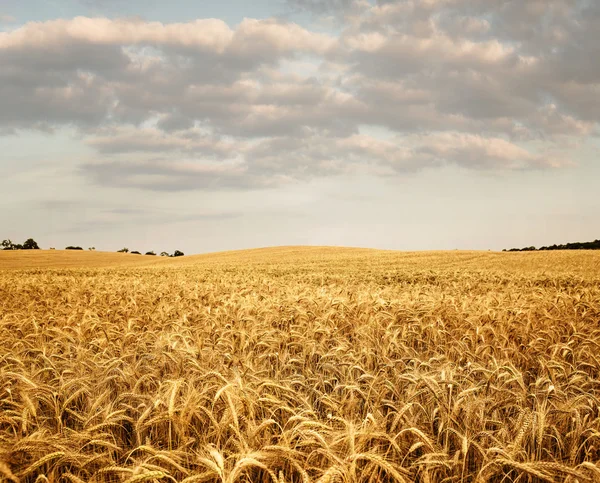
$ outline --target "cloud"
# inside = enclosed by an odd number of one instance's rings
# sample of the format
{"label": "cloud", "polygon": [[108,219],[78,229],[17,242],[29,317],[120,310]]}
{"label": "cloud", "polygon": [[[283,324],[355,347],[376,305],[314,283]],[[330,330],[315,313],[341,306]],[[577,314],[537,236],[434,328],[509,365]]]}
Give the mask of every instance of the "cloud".
{"label": "cloud", "polygon": [[193,128],[173,133],[168,133],[156,128],[144,128],[140,129],[128,128],[118,129],[112,128],[99,131],[97,136],[88,138],[86,142],[102,154],[128,153],[135,152],[151,152],[158,153],[163,152],[196,153],[221,158],[233,155],[235,150],[239,150],[241,146],[223,140]]}
{"label": "cloud", "polygon": [[16,18],[14,16],[5,14],[0,14],[0,23],[3,23],[8,24],[16,22]]}
{"label": "cloud", "polygon": [[317,134],[302,136],[281,136],[255,141],[227,141],[209,136],[199,135],[194,129],[159,135],[149,128],[141,132],[124,133],[90,140],[106,158],[88,162],[82,168],[83,173],[99,184],[159,191],[203,190],[207,191],[264,189],[322,177],[350,174],[393,175],[449,165],[489,172],[558,168],[572,166],[572,161],[563,154],[544,152],[531,148],[527,149],[498,137],[487,137],[457,132],[403,135],[387,140],[364,134],[334,137]]}
{"label": "cloud", "polygon": [[[244,216],[243,210],[215,210],[192,206],[158,206],[150,200],[143,201],[139,200],[124,204],[116,201],[99,201],[88,198],[69,197],[64,199],[40,199],[29,202],[27,207],[30,213],[37,213],[47,218],[68,219],[72,220],[64,230],[68,233],[75,233],[88,232],[95,233],[99,230],[107,230],[112,231],[118,228],[129,230],[147,229],[153,227],[163,227],[170,224],[191,222],[198,223],[209,222],[213,223]],[[51,232],[56,233],[56,226]]]}
{"label": "cloud", "polygon": [[181,23],[82,17],[30,23],[0,34],[0,133],[73,126],[90,152],[79,172],[93,183],[156,190],[259,189],[321,177],[365,171],[386,176],[449,165],[475,170],[553,169],[571,165],[582,142],[597,135],[600,116],[600,64],[589,61],[600,56],[600,5],[582,0],[556,0],[520,2],[459,0],[345,1],[292,0],[290,9],[342,19],[335,34],[325,34],[312,27],[275,19],[246,19],[233,27],[218,19],[202,19]]}
{"label": "cloud", "polygon": [[260,188],[265,188],[275,184],[273,179],[266,179],[249,174],[245,165],[238,163],[210,163],[197,160],[185,161],[154,157],[149,159],[145,158],[132,158],[84,164],[81,168],[83,174],[99,184],[120,187],[136,188],[157,191],[216,190],[222,190]]}
{"label": "cloud", "polygon": [[340,18],[341,15],[349,16],[359,14],[370,7],[368,0],[290,0],[286,3],[292,12],[306,12],[317,16],[333,18],[335,17]]}
{"label": "cloud", "polygon": [[77,17],[71,20],[62,19],[43,22],[31,22],[13,31],[0,33],[0,49],[29,49],[42,48],[46,49],[71,43],[79,43],[101,45],[121,45],[154,44],[191,47],[213,51],[222,52],[232,40],[234,33],[225,22],[215,19],[203,19],[188,23],[170,24],[166,25],[159,22],[150,22],[127,20],[114,20],[106,18],[95,18]]}
{"label": "cloud", "polygon": [[[523,169],[538,169],[548,167],[562,167],[570,165],[571,161],[558,155],[551,156],[526,149],[503,139],[456,132],[445,132],[428,134],[413,134],[395,137],[389,140],[383,140],[370,135],[359,134],[333,140],[329,138],[313,138],[294,144],[288,140],[261,146],[258,151],[262,153],[261,163],[266,159],[277,159],[286,147],[292,159],[303,159],[306,166],[311,159],[313,165],[309,171],[314,172],[319,165],[339,174],[353,169],[358,171],[366,169],[373,173],[403,173],[450,164],[458,165],[466,168],[493,171]],[[265,153],[263,147],[270,147]]]}
{"label": "cloud", "polygon": [[148,22],[139,20],[77,17],[70,20],[61,19],[44,22],[31,22],[10,32],[0,32],[0,49],[47,49],[72,43],[100,45],[153,45],[188,48],[204,50],[218,54],[265,54],[292,52],[312,52],[323,53],[335,43],[335,39],[323,34],[311,32],[293,23],[285,23],[275,20],[244,19],[234,31],[224,21],[217,19],[199,19],[191,22],[164,24],[160,22]]}
{"label": "cloud", "polygon": [[[287,56],[323,53],[335,44],[335,40],[326,35],[313,33],[294,24],[275,21],[246,19],[233,30],[222,21],[211,19],[177,24],[78,17],[74,19],[29,23],[10,32],[0,32],[0,62],[3,66],[0,76],[0,124],[24,127],[44,123],[100,124],[108,120],[140,123],[157,112],[171,111],[174,115],[183,108],[193,109],[194,98],[202,97],[203,102],[211,101],[210,93],[224,86],[223,95],[243,87],[240,79],[265,64],[275,64]],[[212,106],[218,111],[223,106]]]}
{"label": "cloud", "polygon": [[469,168],[482,169],[536,169],[548,167],[563,167],[571,164],[570,160],[550,155],[535,153],[500,138],[486,138],[476,135],[450,132],[425,137],[422,145],[418,148],[417,152],[433,159],[444,160]]}

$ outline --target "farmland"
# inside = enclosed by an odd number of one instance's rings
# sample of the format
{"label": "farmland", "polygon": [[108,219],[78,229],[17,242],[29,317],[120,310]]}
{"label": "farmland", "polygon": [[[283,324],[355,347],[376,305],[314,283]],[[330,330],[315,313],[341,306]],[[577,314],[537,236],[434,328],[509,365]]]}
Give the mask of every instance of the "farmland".
{"label": "farmland", "polygon": [[404,252],[316,247],[285,247],[182,257],[178,259],[95,252],[72,253],[60,251],[0,252],[0,481],[37,482],[323,482],[600,481],[600,252],[587,251],[519,253],[475,252]]}

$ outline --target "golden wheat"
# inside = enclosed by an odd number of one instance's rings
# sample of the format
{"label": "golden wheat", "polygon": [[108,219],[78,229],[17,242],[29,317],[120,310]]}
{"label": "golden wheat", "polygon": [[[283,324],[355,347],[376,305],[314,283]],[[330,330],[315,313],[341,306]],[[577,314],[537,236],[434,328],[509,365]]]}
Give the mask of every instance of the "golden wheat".
{"label": "golden wheat", "polygon": [[600,252],[501,253],[463,252],[407,253],[354,249],[284,247],[163,260],[121,254],[45,252],[34,254],[0,254],[0,481],[23,482],[264,482],[369,482],[600,481]]}

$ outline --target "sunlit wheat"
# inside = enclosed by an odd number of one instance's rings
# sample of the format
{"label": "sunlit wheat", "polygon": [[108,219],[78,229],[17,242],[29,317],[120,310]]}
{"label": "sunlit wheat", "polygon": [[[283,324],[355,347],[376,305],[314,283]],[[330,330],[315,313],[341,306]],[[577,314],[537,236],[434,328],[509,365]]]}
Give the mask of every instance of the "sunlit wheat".
{"label": "sunlit wheat", "polygon": [[[592,252],[498,253],[457,252],[412,254],[380,251],[313,248],[281,248],[121,265],[116,257],[104,262],[100,251],[82,254],[38,253],[44,269],[11,260],[0,273],[0,482],[213,482],[332,483],[369,482],[600,481],[600,254]],[[68,256],[79,257],[77,265]]]}

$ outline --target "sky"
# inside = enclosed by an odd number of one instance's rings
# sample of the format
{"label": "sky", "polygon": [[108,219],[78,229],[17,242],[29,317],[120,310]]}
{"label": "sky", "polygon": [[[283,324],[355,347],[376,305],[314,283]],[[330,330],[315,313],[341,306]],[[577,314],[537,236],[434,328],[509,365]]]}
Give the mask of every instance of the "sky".
{"label": "sky", "polygon": [[0,238],[21,243],[32,236],[42,248],[76,245],[104,250],[183,251],[187,254],[282,245],[338,245],[407,250],[500,249],[600,239],[600,2],[591,0],[223,0],[219,2],[171,0],[0,0],[0,206]]}

